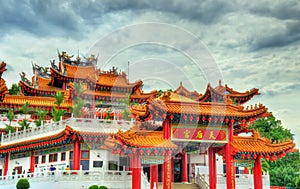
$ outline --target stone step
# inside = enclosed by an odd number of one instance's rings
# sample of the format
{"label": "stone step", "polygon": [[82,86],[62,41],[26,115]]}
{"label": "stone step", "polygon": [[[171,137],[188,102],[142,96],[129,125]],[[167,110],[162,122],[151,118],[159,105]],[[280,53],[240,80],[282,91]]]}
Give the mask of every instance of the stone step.
{"label": "stone step", "polygon": [[[199,189],[199,187],[195,184],[188,184],[176,183],[172,183],[172,189]],[[159,188],[157,189],[163,189],[162,183],[159,183]]]}

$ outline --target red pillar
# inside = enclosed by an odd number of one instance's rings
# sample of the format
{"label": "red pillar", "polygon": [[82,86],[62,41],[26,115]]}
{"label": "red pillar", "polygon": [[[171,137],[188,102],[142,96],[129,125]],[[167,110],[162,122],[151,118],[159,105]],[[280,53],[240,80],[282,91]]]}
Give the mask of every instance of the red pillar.
{"label": "red pillar", "polygon": [[163,166],[163,189],[172,189],[172,180],[171,182],[172,177],[172,173],[171,156],[171,151],[168,151],[166,155],[165,154],[165,158]]}
{"label": "red pillar", "polygon": [[75,170],[80,170],[80,142],[77,138],[74,142],[74,148],[73,157],[74,155],[73,160],[73,165],[72,169]]}
{"label": "red pillar", "polygon": [[244,174],[249,174],[249,171],[247,167],[244,167]]}
{"label": "red pillar", "polygon": [[154,187],[154,183],[157,189],[158,187],[158,166],[156,163],[155,165],[151,165],[150,168],[150,189],[153,189]]}
{"label": "red pillar", "polygon": [[262,168],[261,159],[261,155],[260,155],[255,159],[254,172],[254,189],[260,189],[264,188],[262,186]]}
{"label": "red pillar", "polygon": [[164,139],[170,139],[171,134],[170,129],[171,131],[170,119],[168,115],[163,122],[163,126],[162,124],[163,130],[163,135]]}
{"label": "red pillar", "polygon": [[214,150],[212,146],[211,145],[208,149],[209,168],[209,183],[210,189],[216,189],[216,184],[217,180],[216,173],[216,158]]}
{"label": "red pillar", "polygon": [[133,162],[131,163],[132,169],[131,167],[132,175],[132,189],[141,189],[141,166],[140,155],[138,153],[134,153],[134,155],[133,153],[130,160]]}
{"label": "red pillar", "polygon": [[9,153],[7,153],[5,154],[4,167],[4,171],[3,175],[6,176],[8,171],[9,159]]}
{"label": "red pillar", "polygon": [[187,153],[183,152],[182,153],[182,176],[181,181],[184,183],[188,183],[188,157]]}
{"label": "red pillar", "polygon": [[34,151],[32,149],[30,159],[30,172],[33,173],[34,173],[35,161]]}
{"label": "red pillar", "polygon": [[231,144],[233,141],[233,127],[231,123],[228,127],[228,136],[229,140],[227,144],[225,146],[225,152],[226,170],[226,181],[227,189],[235,189],[235,174],[234,159],[232,155]]}

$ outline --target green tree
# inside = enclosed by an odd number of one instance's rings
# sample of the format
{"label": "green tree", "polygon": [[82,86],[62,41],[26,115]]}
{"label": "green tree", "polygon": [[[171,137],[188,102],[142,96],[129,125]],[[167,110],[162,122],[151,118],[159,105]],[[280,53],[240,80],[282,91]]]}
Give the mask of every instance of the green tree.
{"label": "green tree", "polygon": [[259,131],[260,135],[269,139],[273,141],[271,142],[278,142],[283,141],[289,139],[293,139],[294,134],[291,133],[290,129],[287,129],[282,126],[282,122],[279,120],[275,120],[277,119],[273,116],[272,116],[265,118],[261,118],[255,121],[250,127],[251,130],[251,128],[256,129]]}
{"label": "green tree", "polygon": [[25,119],[26,119],[26,115],[28,114],[31,109],[30,107],[29,109],[29,104],[27,101],[20,109],[23,113],[25,115]]}
{"label": "green tree", "polygon": [[48,111],[44,110],[43,110],[39,108],[36,113],[37,113],[38,118],[39,119],[35,121],[35,122],[37,126],[41,126],[45,119],[46,114],[47,116]]}
{"label": "green tree", "polygon": [[60,117],[63,116],[66,111],[67,110],[57,109],[54,107],[54,108],[51,114],[52,114],[52,117],[53,121],[58,122],[56,121],[60,121]]}
{"label": "green tree", "polygon": [[81,98],[81,96],[84,92],[84,90],[82,88],[82,84],[77,82],[75,82],[74,85],[74,90],[72,96],[73,94],[73,103],[72,112],[74,117],[80,117],[82,115],[82,111],[81,111],[85,104]]}
{"label": "green tree", "polygon": [[[263,159],[263,169],[269,169],[270,180],[270,184],[273,186],[278,186],[295,187],[297,177],[296,173],[300,171],[300,156],[299,152],[295,152],[291,153],[287,153],[285,157],[282,158],[275,161],[268,161],[269,167],[264,162],[268,162]],[[255,121],[250,127],[250,129],[257,129],[262,137],[265,137],[276,143],[283,142],[289,139],[293,139],[294,134],[292,134],[290,130],[283,127],[281,121],[276,119],[274,116],[271,116],[266,118],[261,118]]]}
{"label": "green tree", "polygon": [[57,91],[55,95],[56,102],[53,103],[56,104],[58,107],[63,103],[64,99],[64,95],[59,91]]}
{"label": "green tree", "polygon": [[30,124],[28,122],[26,119],[21,120],[23,121],[18,122],[19,125],[21,125],[21,130],[28,129]]}
{"label": "green tree", "polygon": [[13,128],[11,125],[11,123],[14,119],[14,114],[12,110],[13,109],[8,109],[10,110],[6,113],[5,114],[5,115],[8,119],[9,120],[9,124],[6,124],[5,130],[7,134],[8,132],[9,134],[9,130],[11,133],[15,132],[14,126]]}
{"label": "green tree", "polygon": [[16,83],[12,84],[12,85],[8,90],[9,94],[12,95],[16,95],[20,94],[20,86],[17,84]]}

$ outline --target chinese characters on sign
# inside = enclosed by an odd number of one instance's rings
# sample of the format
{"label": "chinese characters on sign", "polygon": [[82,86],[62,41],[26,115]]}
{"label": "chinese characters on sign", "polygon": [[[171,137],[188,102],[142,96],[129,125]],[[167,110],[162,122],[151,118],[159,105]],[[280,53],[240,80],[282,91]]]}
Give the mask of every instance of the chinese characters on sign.
{"label": "chinese characters on sign", "polygon": [[197,128],[185,127],[172,127],[172,140],[181,140],[194,141],[213,142],[227,143],[228,136],[227,135],[227,128],[218,128],[206,127],[208,128],[203,127]]}

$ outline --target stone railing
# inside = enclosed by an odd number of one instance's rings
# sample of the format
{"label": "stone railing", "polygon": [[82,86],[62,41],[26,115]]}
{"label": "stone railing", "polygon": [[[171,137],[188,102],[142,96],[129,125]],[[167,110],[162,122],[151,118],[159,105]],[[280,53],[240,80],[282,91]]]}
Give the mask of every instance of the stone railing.
{"label": "stone railing", "polygon": [[19,178],[28,178],[30,183],[47,182],[54,182],[57,184],[61,183],[62,184],[66,184],[76,182],[81,186],[85,183],[94,182],[101,182],[101,184],[106,186],[109,188],[131,188],[131,183],[132,177],[130,171],[84,171],[86,170],[76,171],[72,170],[68,172],[61,170],[57,171],[51,172],[50,171],[38,172],[33,173],[21,174],[5,176],[0,176],[0,188],[4,188],[4,185],[15,184]]}
{"label": "stone railing", "polygon": [[[254,178],[252,174],[235,174],[235,180],[236,188],[242,189],[246,189],[253,188],[254,186]],[[226,174],[217,174],[217,189],[219,189],[226,188]],[[198,177],[197,175],[196,179],[196,183],[200,186],[197,181],[197,179],[199,179],[199,183],[205,183],[203,182],[204,180],[207,184],[206,188],[207,186],[209,189],[209,175],[203,174]],[[262,180],[263,188],[270,188],[270,184],[269,175],[262,175]],[[201,186],[204,188],[206,187]]]}
{"label": "stone railing", "polygon": [[142,168],[141,173],[141,189],[150,189],[150,183],[148,182],[147,173],[144,173]]}
{"label": "stone railing", "polygon": [[209,185],[205,178],[205,175],[197,174],[195,179],[195,183],[200,187],[198,188],[205,189],[209,189]]}
{"label": "stone railing", "polygon": [[48,136],[53,133],[57,133],[57,132],[62,130],[68,125],[75,129],[80,131],[101,132],[111,133],[116,132],[119,130],[129,130],[133,125],[133,120],[130,121],[120,120],[94,119],[80,118],[75,118],[73,117],[68,119],[55,122],[50,121],[50,123],[43,125],[39,126],[35,126],[19,131],[13,133],[9,132],[10,133],[1,136],[1,145],[8,144],[13,142],[26,140],[39,137]]}

